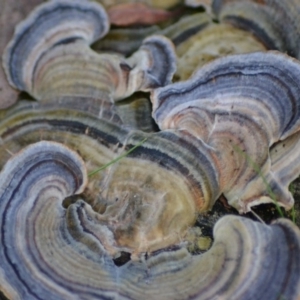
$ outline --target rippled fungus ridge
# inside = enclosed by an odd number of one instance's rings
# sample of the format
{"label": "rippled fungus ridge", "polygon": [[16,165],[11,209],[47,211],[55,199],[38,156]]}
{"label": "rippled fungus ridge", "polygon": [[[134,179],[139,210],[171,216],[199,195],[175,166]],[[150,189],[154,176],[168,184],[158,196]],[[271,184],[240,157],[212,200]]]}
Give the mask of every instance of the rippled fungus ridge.
{"label": "rippled fungus ridge", "polygon": [[[131,10],[135,5],[106,0],[101,4],[85,0],[52,0],[37,6],[17,27],[3,54],[3,67],[9,83],[14,89],[28,93],[34,100],[21,99],[11,108],[0,111],[0,227],[0,292],[9,299],[179,299],[298,299],[300,294],[300,230],[292,221],[281,218],[268,225],[253,221],[242,216],[228,215],[218,219],[213,230],[214,241],[204,254],[189,253],[189,238],[199,241],[200,229],[194,226],[199,214],[209,211],[221,195],[225,196],[229,204],[241,213],[249,212],[254,205],[271,202],[290,210],[295,200],[287,187],[299,174],[300,118],[300,75],[298,26],[288,21],[300,7],[299,1],[233,1],[185,1],[185,5],[204,7],[207,11],[175,18],[181,10],[167,11],[181,1],[147,1],[136,8],[148,18],[170,18],[169,24],[144,28],[110,28],[114,12],[119,13],[121,7]],[[283,29],[278,29],[285,20],[289,24]]]}

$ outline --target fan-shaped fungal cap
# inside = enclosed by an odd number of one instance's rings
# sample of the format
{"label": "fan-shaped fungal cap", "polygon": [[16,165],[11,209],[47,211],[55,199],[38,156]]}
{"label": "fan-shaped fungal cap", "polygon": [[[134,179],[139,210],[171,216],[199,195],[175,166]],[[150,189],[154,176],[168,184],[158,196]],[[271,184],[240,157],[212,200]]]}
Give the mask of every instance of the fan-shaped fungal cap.
{"label": "fan-shaped fungal cap", "polygon": [[180,80],[186,80],[197,69],[209,61],[221,56],[232,54],[245,53],[266,50],[265,46],[250,32],[242,30],[228,24],[221,23],[217,24],[214,23],[211,15],[204,13],[198,13],[196,14],[182,17],[179,21],[167,27],[163,30],[160,33],[171,39],[175,46],[177,57],[177,68],[174,79],[177,81]]}
{"label": "fan-shaped fungal cap", "polygon": [[252,0],[245,1],[227,0],[214,0],[213,4],[213,8],[215,12],[222,21],[228,22],[234,25],[252,32],[265,44],[268,49],[276,49],[298,58],[299,58],[300,32],[299,19],[300,21],[299,14],[300,4],[298,0],[290,0],[286,1],[278,0],[266,0],[262,1]]}
{"label": "fan-shaped fungal cap", "polygon": [[279,184],[287,189],[288,191],[290,183],[296,179],[299,175],[300,155],[300,130],[298,132],[279,142],[272,146],[270,150],[271,167],[271,171]]}
{"label": "fan-shaped fungal cap", "polygon": [[[263,44],[254,37],[252,33],[236,28],[227,24],[211,24],[191,37],[187,42],[181,44],[177,52],[181,51],[181,55],[179,54],[177,70],[175,76],[181,80],[186,80],[196,70],[209,61],[225,55],[261,51],[265,51],[266,49]],[[181,49],[185,49],[184,53]]]}
{"label": "fan-shaped fungal cap", "polygon": [[[286,138],[299,130],[300,120],[299,100],[300,86],[299,82],[300,74],[300,65],[298,61],[278,52],[269,52],[229,56],[218,59],[202,68],[188,81],[171,85],[154,91],[152,98],[154,111],[153,115],[162,130],[170,128],[181,130],[186,130],[212,147],[218,156],[218,167],[221,174],[220,184],[223,191],[231,204],[242,211],[249,209],[251,205],[275,200],[289,209],[293,203],[292,196],[285,187],[281,187],[272,176],[270,172],[269,149],[275,142]],[[265,178],[270,186],[275,189],[276,196],[273,200],[266,195],[267,188]]]}
{"label": "fan-shaped fungal cap", "polygon": [[202,30],[212,22],[212,17],[205,13],[196,13],[196,14],[185,16],[181,18],[175,23],[168,26],[164,29],[160,31],[160,33],[171,39],[175,46],[176,46],[176,50],[177,54],[182,55],[185,51],[184,47],[181,47],[181,45],[198,32]]}
{"label": "fan-shaped fungal cap", "polygon": [[[81,191],[87,178],[81,159],[72,151],[61,145],[48,142],[41,142],[30,146],[12,158],[6,165],[0,174],[0,203],[1,225],[0,237],[2,242],[0,250],[0,289],[5,296],[11,299],[70,299],[76,297],[83,299],[100,299],[105,298],[140,299],[145,296],[149,299],[189,299],[194,298],[202,300],[218,298],[231,299],[253,299],[254,295],[260,299],[275,299],[279,296],[292,300],[298,297],[300,290],[300,236],[299,229],[288,220],[280,220],[270,227],[241,217],[229,216],[223,218],[215,225],[214,232],[215,240],[211,249],[203,255],[192,257],[182,245],[175,250],[161,251],[138,261],[130,261],[120,267],[115,265],[111,256],[106,253],[103,237],[107,232],[91,219],[90,206],[80,199],[66,210],[61,203],[67,195]],[[73,218],[74,214],[78,217],[78,222]]]}
{"label": "fan-shaped fungal cap", "polygon": [[52,49],[40,59],[32,75],[33,87],[26,90],[35,97],[40,100],[65,96],[83,96],[97,98],[105,98],[109,101],[123,99],[138,90],[148,90],[156,87],[163,86],[169,83],[175,71],[176,64],[176,60],[173,47],[170,41],[162,36],[151,36],[145,40],[139,50],[127,59],[117,54],[107,54],[103,53],[99,54],[93,51],[81,41],[64,45],[59,45]]}
{"label": "fan-shaped fungal cap", "polygon": [[[122,99],[130,95],[137,90],[147,90],[169,83],[175,71],[176,58],[172,44],[168,39],[162,36],[152,36],[145,39],[139,50],[128,59],[116,54],[98,54],[90,49],[89,43],[94,40],[94,35],[99,37],[107,31],[108,26],[106,12],[99,6],[86,1],[78,3],[78,1],[54,1],[55,5],[50,1],[39,8],[20,25],[4,57],[4,63],[10,81],[20,89],[26,91],[37,99],[42,100],[67,96],[98,98],[105,98],[109,101],[116,99]],[[25,49],[25,56],[20,51],[24,37],[33,43]],[[57,16],[57,10],[66,16],[66,21],[56,22]],[[86,12],[85,16],[82,21],[80,16]],[[54,29],[48,25],[55,23]],[[89,18],[89,12],[95,19]],[[94,26],[88,26],[90,22]],[[102,33],[96,32],[102,29]],[[39,27],[35,24],[39,22]]]}
{"label": "fan-shaped fungal cap", "polygon": [[127,59],[129,65],[138,66],[137,72],[133,70],[132,74],[133,78],[136,73],[142,73],[139,69],[143,70],[144,74],[140,74],[144,77],[142,81],[140,89],[143,90],[150,90],[162,86],[168,85],[171,81],[172,77],[176,70],[176,56],[174,47],[170,40],[165,37],[161,35],[152,35],[144,40],[141,46],[138,51],[134,53],[131,57]]}
{"label": "fan-shaped fungal cap", "polygon": [[[189,139],[180,133],[164,132],[153,134],[132,131],[103,119],[99,119],[88,113],[62,108],[55,108],[49,103],[31,103],[24,105],[20,104],[6,114],[0,125],[0,134],[2,141],[0,148],[3,154],[0,158],[0,167],[4,164],[10,154],[18,152],[26,145],[39,141],[40,139],[61,142],[80,153],[87,165],[89,173],[115,159],[146,138],[148,139],[134,151],[104,170],[92,176],[83,197],[92,207],[85,206],[87,218],[85,226],[91,226],[90,219],[95,219],[100,229],[104,228],[114,236],[114,244],[106,239],[107,250],[115,254],[119,251],[125,251],[137,254],[146,251],[152,251],[169,246],[180,241],[186,233],[187,228],[195,222],[196,212],[209,209],[212,204],[211,199],[219,196],[218,181],[218,170],[209,162],[213,161],[210,151],[201,141],[197,140],[191,135]],[[73,212],[73,223],[78,219]]]}
{"label": "fan-shaped fungal cap", "polygon": [[156,33],[159,31],[159,27],[155,25],[152,26],[140,27],[111,28],[106,36],[100,40],[95,42],[93,45],[93,49],[98,52],[103,52],[105,51],[110,52],[114,52],[119,53],[125,56],[129,56],[130,55],[139,48],[143,40],[148,36]]}
{"label": "fan-shaped fungal cap", "polygon": [[[11,0],[8,2],[1,2],[0,19],[1,19],[0,40],[0,55],[2,56],[4,50],[12,36],[16,25],[18,23],[37,5],[42,3],[44,0],[33,0],[25,1],[21,3],[17,0]],[[0,109],[4,109],[12,105],[17,101],[18,97],[18,92],[10,86],[8,82],[1,64],[0,69]]]}
{"label": "fan-shaped fungal cap", "polygon": [[39,6],[29,15],[29,17],[18,25],[15,31],[15,35],[7,47],[3,59],[4,67],[10,84],[20,90],[26,90],[31,86],[32,82],[28,81],[32,78],[26,75],[33,73],[39,59],[51,48],[59,44],[65,44],[78,39],[84,40],[89,44],[100,38],[106,34],[109,28],[109,21],[106,13],[101,5],[86,0],[82,1],[78,0],[53,0]]}

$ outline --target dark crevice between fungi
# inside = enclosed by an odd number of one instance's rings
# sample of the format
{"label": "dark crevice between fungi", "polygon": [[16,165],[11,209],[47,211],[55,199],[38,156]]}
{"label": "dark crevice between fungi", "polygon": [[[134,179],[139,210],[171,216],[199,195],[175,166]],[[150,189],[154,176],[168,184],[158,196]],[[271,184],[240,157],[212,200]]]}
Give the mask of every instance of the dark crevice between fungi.
{"label": "dark crevice between fungi", "polygon": [[66,209],[72,204],[76,203],[79,200],[84,200],[82,195],[73,195],[66,197],[62,202],[62,206]]}
{"label": "dark crevice between fungi", "polygon": [[18,96],[18,100],[17,102],[21,101],[22,100],[32,101],[36,101],[36,99],[26,92],[22,91],[24,92],[20,92]]}
{"label": "dark crevice between fungi", "polygon": [[114,264],[118,267],[120,267],[124,265],[129,261],[131,260],[131,254],[127,252],[123,251],[121,251],[121,253],[119,257],[114,259],[113,260]]}
{"label": "dark crevice between fungi", "polygon": [[8,299],[0,290],[0,300],[11,300],[9,299]]}

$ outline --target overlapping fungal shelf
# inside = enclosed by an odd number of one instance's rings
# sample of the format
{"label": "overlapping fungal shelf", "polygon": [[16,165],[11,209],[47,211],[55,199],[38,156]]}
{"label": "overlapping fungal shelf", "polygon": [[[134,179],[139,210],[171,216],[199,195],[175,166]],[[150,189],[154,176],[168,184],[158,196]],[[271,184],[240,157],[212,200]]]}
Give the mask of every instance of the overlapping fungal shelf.
{"label": "overlapping fungal shelf", "polygon": [[[226,56],[202,67],[189,81],[172,84],[154,91],[152,97],[154,118],[159,125],[161,129],[185,130],[211,147],[211,152],[215,153],[220,176],[219,186],[231,205],[242,211],[247,211],[251,206],[260,202],[268,202],[277,201],[289,209],[293,204],[293,200],[287,185],[278,184],[278,175],[273,171],[269,155],[269,148],[277,142],[281,141],[294,134],[299,130],[299,96],[300,88],[299,81],[295,79],[300,77],[300,63],[296,60],[278,52],[260,52],[256,53]],[[268,197],[265,192],[266,184],[263,177],[274,191],[274,197]],[[256,169],[248,165],[250,158],[252,164],[259,166],[261,173],[257,173]],[[288,159],[283,152],[281,160]]]}
{"label": "overlapping fungal shelf", "polygon": [[[104,0],[103,5],[86,0],[52,0],[39,5],[17,27],[3,54],[3,65],[8,81],[15,89],[27,92],[34,100],[23,95],[18,103],[0,113],[0,296],[11,300],[52,299],[208,299],[298,299],[300,295],[300,229],[289,220],[281,218],[268,225],[238,215],[228,215],[218,220],[213,229],[214,240],[210,249],[201,254],[190,253],[188,235],[198,236],[194,227],[198,215],[211,209],[222,193],[231,205],[241,213],[251,210],[251,206],[274,201],[289,210],[295,201],[287,186],[300,174],[299,130],[300,64],[296,51],[298,35],[294,45],[290,36],[298,34],[294,26],[286,36],[288,48],[282,48],[284,33],[277,37],[276,18],[282,14],[288,17],[293,10],[300,9],[300,2],[291,0],[281,12],[279,1],[187,1],[185,5],[205,7],[207,11],[184,16],[162,27],[110,29],[109,9],[120,9],[119,3]],[[180,1],[146,1],[149,9],[167,9],[181,2]],[[123,50],[122,42],[130,37],[135,41]],[[95,169],[108,164],[102,171],[89,176]],[[289,53],[267,51],[272,48]],[[238,13],[245,10],[244,19]],[[136,91],[150,92],[150,96]],[[270,47],[269,40],[277,47]],[[108,46],[111,51],[102,51]]]}
{"label": "overlapping fungal shelf", "polygon": [[213,11],[221,21],[232,24],[237,27],[251,31],[258,38],[265,44],[268,49],[279,50],[295,57],[299,58],[299,1],[297,0],[284,1],[276,0],[266,0],[262,1],[258,0],[215,0],[212,5]]}
{"label": "overlapping fungal shelf", "polygon": [[1,238],[2,246],[0,251],[1,267],[0,285],[3,293],[11,299],[101,299],[105,298],[120,299],[139,299],[144,296],[150,299],[184,299],[188,298],[211,299],[221,296],[230,299],[276,298],[279,292],[283,297],[296,297],[299,289],[299,230],[288,220],[279,220],[270,227],[241,217],[226,216],[217,223],[214,230],[215,242],[209,251],[199,256],[191,256],[184,247],[151,255],[147,260],[131,261],[120,267],[116,266],[106,249],[106,239],[114,237],[107,234],[107,229],[96,216],[91,206],[82,200],[78,200],[66,209],[61,204],[65,197],[82,191],[87,179],[86,169],[83,161],[75,152],[58,143],[42,141],[31,145],[8,161],[3,169],[0,177],[2,222]]}
{"label": "overlapping fungal shelf", "polygon": [[[138,90],[146,90],[169,83],[175,68],[175,59],[171,43],[162,36],[152,36],[145,39],[140,49],[127,59],[120,55],[107,53],[99,54],[90,49],[90,44],[106,34],[110,26],[108,16],[102,7],[92,2],[79,3],[75,9],[70,1],[61,2],[61,7],[57,8],[58,4],[54,1],[45,6],[40,6],[32,13],[30,17],[18,25],[15,35],[6,49],[3,59],[4,66],[8,79],[12,86],[29,93],[39,100],[64,96],[87,96],[97,98],[103,97],[103,93],[113,99],[120,99],[125,98]],[[169,67],[164,69],[161,60]],[[56,25],[49,29],[49,23]]]}

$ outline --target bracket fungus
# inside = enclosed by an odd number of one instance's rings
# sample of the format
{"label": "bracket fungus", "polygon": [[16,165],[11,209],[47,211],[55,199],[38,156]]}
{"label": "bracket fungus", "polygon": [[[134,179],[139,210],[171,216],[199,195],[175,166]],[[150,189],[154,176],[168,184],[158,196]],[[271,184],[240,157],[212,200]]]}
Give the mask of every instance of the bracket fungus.
{"label": "bracket fungus", "polygon": [[138,49],[141,44],[143,39],[150,35],[157,33],[159,31],[159,27],[155,25],[151,26],[143,27],[137,27],[111,28],[107,35],[103,39],[96,41],[93,45],[93,49],[98,52],[104,51],[111,52],[115,52],[127,56],[131,54]]}
{"label": "bracket fungus", "polygon": [[[0,20],[0,52],[2,57],[3,51],[13,34],[16,24],[20,22],[34,7],[42,3],[44,0],[28,0],[21,3],[17,0],[11,0],[9,1],[1,1]],[[17,102],[18,98],[18,92],[10,86],[6,77],[4,70],[0,64],[0,109],[4,109],[12,105]]]}
{"label": "bracket fungus", "polygon": [[[255,204],[277,201],[280,205],[290,209],[293,204],[293,199],[287,185],[295,178],[289,176],[288,172],[284,175],[291,180],[283,187],[279,182],[278,174],[272,172],[271,162],[269,156],[269,148],[277,142],[281,141],[299,131],[299,122],[300,64],[297,60],[277,52],[258,52],[248,54],[232,55],[217,59],[201,68],[193,76],[190,80],[169,85],[154,91],[152,97],[154,118],[162,130],[170,129],[183,130],[206,143],[210,148],[215,161],[210,161],[217,166],[220,192],[224,193],[230,204],[242,212],[248,211]],[[267,190],[268,185],[274,192],[274,197],[268,195]],[[259,168],[260,172],[256,170],[255,166]]]}
{"label": "bracket fungus", "polygon": [[184,16],[181,19],[162,30],[160,33],[171,39],[175,46],[177,57],[177,69],[174,78],[177,82],[188,79],[192,73],[206,63],[219,57],[231,54],[236,54],[263,51],[267,50],[266,46],[250,31],[240,29],[239,26],[234,26],[223,21],[216,23],[211,15],[207,13],[197,13],[192,15]]}
{"label": "bracket fungus", "polygon": [[299,47],[300,43],[299,10],[299,0],[293,0],[286,1],[278,0],[266,0],[262,1],[256,0],[214,0],[212,4],[212,9],[219,19],[251,32],[255,34],[265,45],[269,49],[281,51],[299,59],[300,58]]}
{"label": "bracket fungus", "polygon": [[214,228],[215,241],[211,249],[201,256],[191,256],[184,247],[154,254],[141,261],[131,261],[120,267],[116,266],[103,245],[103,232],[98,221],[90,219],[88,204],[80,200],[65,209],[62,204],[64,197],[81,191],[86,183],[87,176],[83,162],[77,154],[60,144],[44,141],[29,146],[9,160],[0,174],[0,183],[1,187],[0,202],[1,226],[0,237],[2,245],[0,249],[0,287],[4,295],[10,299],[69,299],[73,298],[88,299],[140,299],[145,296],[149,299],[212,299],[216,298],[233,299],[275,299],[279,296],[288,299],[296,299],[300,289],[299,275],[300,267],[300,238],[299,231],[289,220],[279,220],[270,227],[241,217],[227,216],[220,220]]}
{"label": "bracket fungus", "polygon": [[9,82],[18,89],[27,92],[37,99],[42,100],[64,96],[84,96],[96,98],[106,97],[112,100],[125,98],[138,90],[148,90],[152,88],[162,86],[169,83],[174,73],[176,60],[172,44],[169,40],[162,36],[151,36],[146,38],[139,50],[126,60],[122,55],[103,53],[97,53],[90,48],[90,44],[105,35],[109,28],[109,20],[105,11],[101,5],[93,2],[65,0],[63,1],[51,1],[39,6],[22,22],[17,26],[15,35],[7,47],[3,57],[3,63]]}
{"label": "bracket fungus", "polygon": [[198,69],[206,63],[217,58],[231,54],[249,53],[250,52],[265,51],[266,49],[264,45],[254,37],[252,33],[239,29],[228,24],[211,24],[204,28],[196,34],[195,34],[186,41],[180,44],[176,49],[178,57],[177,70],[175,76],[177,76],[178,80],[185,80],[189,78],[194,71]]}
{"label": "bracket fungus", "polygon": [[[103,172],[96,174],[90,178],[84,196],[95,212],[94,216],[105,224],[108,232],[114,232],[115,238],[114,245],[110,246],[114,254],[120,251],[128,251],[138,255],[142,252],[153,251],[178,243],[183,239],[188,227],[194,224],[196,220],[196,213],[212,198],[217,197],[218,188],[217,184],[216,171],[210,163],[209,152],[203,143],[193,138],[182,137],[180,133],[175,134],[171,132],[146,133],[123,127],[119,123],[115,124],[114,119],[100,119],[92,114],[74,109],[59,107],[55,107],[50,103],[20,103],[9,111],[0,123],[1,150],[3,154],[0,158],[0,166],[4,165],[11,153],[17,153],[26,145],[42,140],[56,141],[78,151],[84,160],[90,172],[114,159],[132,146],[147,138],[145,142],[132,153]],[[203,159],[198,163],[199,155]]]}
{"label": "bracket fungus", "polygon": [[[188,81],[171,84],[176,62],[174,47],[167,37],[155,35],[145,38],[137,51],[128,57],[110,53],[98,53],[91,49],[91,44],[105,36],[109,29],[109,19],[102,5],[85,0],[53,0],[40,5],[18,27],[2,59],[8,79],[15,88],[26,91],[38,101],[21,101],[9,109],[0,111],[0,261],[0,295],[12,300],[51,299],[200,299],[298,299],[300,294],[300,230],[289,220],[279,219],[268,226],[239,216],[225,216],[216,223],[213,234],[214,240],[210,249],[201,256],[188,252],[188,236],[198,214],[211,208],[222,192],[241,213],[260,203],[276,201],[289,209],[293,202],[287,186],[299,173],[300,156],[298,150],[300,143],[299,122],[300,62],[285,55],[275,52],[261,52],[222,57],[203,66]],[[175,41],[176,50],[195,33],[215,27],[206,13],[202,19],[186,19],[160,32]],[[150,91],[153,117],[161,130],[155,131],[149,118],[150,106],[142,95],[134,95],[124,102],[120,101],[138,90]],[[266,182],[273,191],[275,198],[267,194]],[[168,5],[179,1],[171,0],[157,4]],[[179,24],[185,24],[183,31],[177,32]],[[103,172],[92,172],[100,166]],[[261,168],[258,175],[255,166]],[[116,2],[108,0],[105,5]]]}

